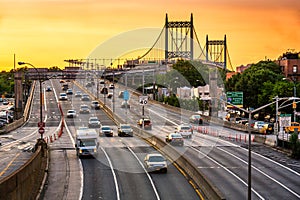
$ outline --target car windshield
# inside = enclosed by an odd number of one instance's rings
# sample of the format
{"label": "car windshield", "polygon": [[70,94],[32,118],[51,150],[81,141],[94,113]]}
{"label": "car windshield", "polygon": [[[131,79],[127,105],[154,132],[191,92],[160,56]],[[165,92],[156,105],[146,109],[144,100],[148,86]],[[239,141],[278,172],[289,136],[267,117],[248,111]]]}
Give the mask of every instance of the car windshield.
{"label": "car windshield", "polygon": [[68,113],[75,113],[75,110],[69,110]]}
{"label": "car windshield", "polygon": [[82,109],[88,109],[88,106],[81,106]]}
{"label": "car windshield", "polygon": [[102,127],[102,130],[107,131],[111,130],[110,129],[110,127]]}
{"label": "car windshield", "polygon": [[81,147],[90,146],[96,146],[96,143],[94,139],[81,139],[79,140],[80,142],[79,146]]}
{"label": "car windshield", "polygon": [[90,121],[95,121],[93,122],[98,121],[100,121],[96,118],[91,118]]}
{"label": "car windshield", "polygon": [[67,96],[65,95],[67,94],[64,93],[60,94],[60,96]]}
{"label": "car windshield", "polygon": [[183,137],[179,134],[172,134],[171,137],[174,138],[181,138]]}
{"label": "car windshield", "polygon": [[132,128],[128,125],[125,125],[120,127],[123,129],[128,129]]}
{"label": "car windshield", "polygon": [[163,162],[164,160],[165,159],[161,156],[150,156],[149,158],[149,162]]}
{"label": "car windshield", "polygon": [[183,126],[179,128],[181,129],[179,130],[189,130],[191,128],[187,126]]}
{"label": "car windshield", "polygon": [[194,115],[193,117],[196,119],[200,119],[200,115]]}

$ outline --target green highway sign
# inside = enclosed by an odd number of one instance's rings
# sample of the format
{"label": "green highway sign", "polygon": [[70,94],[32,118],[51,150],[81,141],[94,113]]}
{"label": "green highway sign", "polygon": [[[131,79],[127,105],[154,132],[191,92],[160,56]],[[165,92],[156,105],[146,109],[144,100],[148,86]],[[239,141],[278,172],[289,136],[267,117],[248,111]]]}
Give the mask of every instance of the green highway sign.
{"label": "green highway sign", "polygon": [[[228,92],[226,93],[227,97],[227,102],[234,105],[238,107],[243,107],[243,92]],[[227,107],[233,107],[232,105],[228,105]]]}

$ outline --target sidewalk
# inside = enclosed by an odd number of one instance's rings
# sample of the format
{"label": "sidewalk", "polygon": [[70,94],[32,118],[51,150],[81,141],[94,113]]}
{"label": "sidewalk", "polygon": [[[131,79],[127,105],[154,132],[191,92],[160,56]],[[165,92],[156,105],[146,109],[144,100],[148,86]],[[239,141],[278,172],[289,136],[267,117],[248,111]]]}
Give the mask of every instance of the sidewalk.
{"label": "sidewalk", "polygon": [[49,154],[50,158],[49,161],[49,165],[48,176],[44,186],[43,194],[41,195],[41,199],[48,200],[73,200],[77,200],[81,199],[82,190],[81,186],[82,178],[81,169],[81,165],[76,155],[75,149],[68,135],[66,129],[61,137],[48,144],[49,148]]}

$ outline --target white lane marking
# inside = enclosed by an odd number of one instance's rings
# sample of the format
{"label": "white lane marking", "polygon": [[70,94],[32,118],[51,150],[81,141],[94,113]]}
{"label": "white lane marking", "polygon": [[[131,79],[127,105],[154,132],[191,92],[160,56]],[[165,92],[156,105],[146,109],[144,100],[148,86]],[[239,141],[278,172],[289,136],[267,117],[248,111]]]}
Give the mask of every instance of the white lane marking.
{"label": "white lane marking", "polygon": [[[273,164],[279,165],[279,166],[284,168],[289,171],[297,175],[298,176],[300,176],[300,173],[297,172],[291,169],[290,168],[283,165],[273,160],[262,155],[252,151],[252,154],[254,154],[263,158],[269,161],[275,163]],[[247,149],[241,148],[242,149],[248,152],[248,151]]]}
{"label": "white lane marking", "polygon": [[[246,186],[247,186],[249,185],[245,182],[239,177],[227,168],[226,167],[222,165],[218,162],[210,157],[206,154],[203,153],[194,147],[189,147],[193,149],[197,152],[201,154],[213,162],[218,165],[223,169],[233,176],[238,180],[244,184]],[[258,192],[251,187],[251,191],[255,193],[260,199],[264,199]]]}
{"label": "white lane marking", "polygon": [[43,93],[44,101],[44,107],[45,111],[47,111],[47,107],[46,98],[45,87],[43,91],[44,95]]}
{"label": "white lane marking", "polygon": [[160,198],[157,190],[153,181],[151,177],[145,168],[143,164],[139,159],[135,153],[133,152],[131,148],[127,146],[127,147],[129,150],[134,156],[137,160],[144,170],[151,184],[155,194],[157,198],[157,200],[160,200]]}
{"label": "white lane marking", "polygon": [[110,169],[111,167],[111,172],[112,172],[115,184],[115,187],[117,195],[117,200],[120,200],[120,196],[118,183],[116,175],[111,161],[108,155],[102,146],[100,146],[101,149],[104,153],[109,163]]}
{"label": "white lane marking", "polygon": [[[298,198],[300,198],[300,195],[295,192],[289,188],[287,187],[282,183],[278,181],[262,171],[256,167],[252,165],[251,165],[253,169],[257,170],[259,172],[265,176],[281,186],[285,189],[293,194]],[[216,147],[220,150],[228,154],[244,163],[248,165],[248,162],[245,161],[233,154],[225,150],[220,148],[221,147]]]}

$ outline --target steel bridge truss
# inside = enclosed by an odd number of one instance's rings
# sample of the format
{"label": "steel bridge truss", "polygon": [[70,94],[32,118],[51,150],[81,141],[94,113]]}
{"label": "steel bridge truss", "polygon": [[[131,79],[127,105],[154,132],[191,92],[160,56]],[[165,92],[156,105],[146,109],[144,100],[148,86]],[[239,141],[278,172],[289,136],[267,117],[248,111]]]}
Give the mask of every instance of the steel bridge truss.
{"label": "steel bridge truss", "polygon": [[[193,32],[194,34],[193,28],[194,30],[193,23],[193,16],[191,13],[191,17],[190,21],[173,21],[169,22],[167,14],[166,13],[165,32],[165,59],[180,58],[186,58],[192,60],[194,52],[193,47]],[[170,36],[170,41],[169,39]]]}

